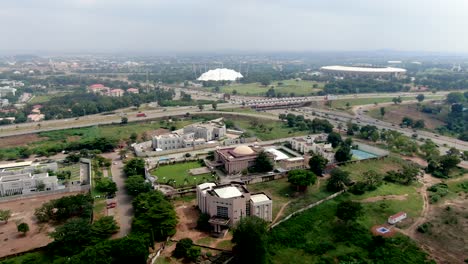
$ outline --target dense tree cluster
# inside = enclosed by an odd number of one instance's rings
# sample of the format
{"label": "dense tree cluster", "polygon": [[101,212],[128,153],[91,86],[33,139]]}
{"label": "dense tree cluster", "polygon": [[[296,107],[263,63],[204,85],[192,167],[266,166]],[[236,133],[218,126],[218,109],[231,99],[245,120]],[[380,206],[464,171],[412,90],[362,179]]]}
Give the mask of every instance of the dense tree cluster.
{"label": "dense tree cluster", "polygon": [[314,118],[313,120],[305,119],[303,115],[296,115],[289,113],[287,115],[283,114],[280,114],[279,117],[282,120],[286,120],[288,127],[303,131],[307,130],[312,133],[316,133],[321,132],[329,133],[333,131],[333,126],[328,120],[324,119]]}
{"label": "dense tree cluster", "polygon": [[386,92],[393,92],[406,91],[410,88],[395,80],[390,81],[386,81],[371,79],[345,79],[343,80],[335,80],[328,82],[325,86],[323,90],[325,94],[338,94],[361,93]]}
{"label": "dense tree cluster", "polygon": [[240,263],[253,264],[260,264],[267,263],[267,223],[262,219],[255,216],[248,217],[245,217],[240,220],[234,228],[232,242],[235,244],[233,249]]}
{"label": "dense tree cluster", "polygon": [[159,241],[164,240],[169,236],[171,236],[175,234],[177,222],[177,217],[173,205],[165,198],[161,192],[157,191],[153,191],[140,194],[136,197],[134,199],[132,203],[134,210],[134,218],[132,224],[132,232],[145,234],[149,234],[151,239]]}
{"label": "dense tree cluster", "polygon": [[90,195],[78,194],[79,195],[61,197],[61,198],[49,201],[50,202],[45,203],[40,207],[36,209],[34,214],[39,222],[47,222],[51,221],[56,222],[61,222],[73,217],[77,217],[85,219],[90,219],[92,213],[93,203],[93,199]]}

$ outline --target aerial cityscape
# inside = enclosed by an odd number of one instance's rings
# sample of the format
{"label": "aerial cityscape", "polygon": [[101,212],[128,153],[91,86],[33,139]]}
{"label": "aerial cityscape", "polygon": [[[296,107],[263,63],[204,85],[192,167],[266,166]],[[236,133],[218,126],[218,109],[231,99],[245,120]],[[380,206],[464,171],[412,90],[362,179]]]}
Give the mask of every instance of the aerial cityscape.
{"label": "aerial cityscape", "polygon": [[468,264],[468,40],[464,31],[468,24],[468,2],[457,0],[442,3],[434,0],[388,1],[282,1],[178,1],[118,0],[22,1],[5,0],[0,3],[1,40],[0,45],[0,264],[110,264],[119,263],[177,264],[182,263],[247,264],[318,263],[322,264],[413,263]]}

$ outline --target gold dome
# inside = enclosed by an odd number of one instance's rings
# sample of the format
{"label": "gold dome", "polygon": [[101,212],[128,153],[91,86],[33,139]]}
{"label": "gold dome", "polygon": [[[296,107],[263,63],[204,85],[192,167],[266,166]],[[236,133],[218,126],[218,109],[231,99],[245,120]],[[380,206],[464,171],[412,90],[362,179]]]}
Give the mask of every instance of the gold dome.
{"label": "gold dome", "polygon": [[233,152],[238,155],[249,155],[254,153],[254,151],[249,147],[245,145],[240,145],[242,146],[239,146],[235,148],[234,148]]}

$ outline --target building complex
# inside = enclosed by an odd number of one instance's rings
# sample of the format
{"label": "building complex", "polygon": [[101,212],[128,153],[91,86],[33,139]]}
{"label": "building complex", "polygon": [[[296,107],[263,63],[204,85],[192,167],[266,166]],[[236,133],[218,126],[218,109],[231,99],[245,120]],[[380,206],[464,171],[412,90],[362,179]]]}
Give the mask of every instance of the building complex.
{"label": "building complex", "polygon": [[401,68],[387,67],[374,67],[368,66],[364,67],[364,66],[359,67],[349,66],[339,66],[335,65],[333,66],[325,66],[320,68],[321,72],[325,73],[327,75],[335,77],[345,77],[356,78],[360,77],[381,78],[401,78],[406,74],[406,70]]}
{"label": "building complex", "polygon": [[204,122],[198,123],[187,126],[182,129],[171,132],[173,133],[154,136],[152,140],[153,150],[160,151],[176,149],[192,147],[205,144],[210,141],[219,140],[226,136],[226,127],[222,119],[222,118]]}

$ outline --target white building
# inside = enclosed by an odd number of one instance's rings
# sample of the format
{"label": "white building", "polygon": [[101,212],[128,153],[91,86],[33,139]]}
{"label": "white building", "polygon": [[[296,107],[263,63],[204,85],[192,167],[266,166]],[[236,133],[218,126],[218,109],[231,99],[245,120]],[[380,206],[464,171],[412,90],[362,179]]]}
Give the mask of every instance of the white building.
{"label": "white building", "polygon": [[176,149],[183,148],[192,147],[205,144],[210,141],[222,139],[226,134],[226,128],[221,118],[207,122],[198,123],[187,126],[180,130],[175,131],[170,134],[166,134],[153,137],[152,141],[153,148],[157,151]]}
{"label": "white building", "polygon": [[388,223],[391,224],[395,224],[407,218],[407,213],[405,212],[400,212],[396,214],[389,217],[388,219]]}
{"label": "white building", "polygon": [[406,73],[406,69],[390,67],[375,67],[367,66],[363,67],[363,66],[359,67],[351,66],[341,66],[336,65],[332,66],[326,66],[319,68],[322,72],[331,76],[340,77],[352,77],[350,78],[359,77],[386,78],[399,78],[403,77]]}
{"label": "white building", "polygon": [[209,223],[213,226],[215,233],[221,233],[229,227],[237,223],[242,217],[255,215],[267,221],[272,221],[272,201],[268,196],[263,193],[254,194],[250,194],[245,185],[241,183],[236,183],[231,183],[217,186],[215,183],[205,183],[197,186],[197,200],[198,206],[202,213],[207,213],[210,217]]}
{"label": "white building", "polygon": [[289,140],[292,149],[300,152],[305,154],[311,152],[318,154],[326,158],[330,162],[334,162],[334,153],[332,145],[329,143],[323,143],[324,140],[326,140],[326,134],[319,134],[317,135],[311,135],[303,137],[299,137],[295,138]]}
{"label": "white building", "polygon": [[0,87],[0,97],[4,97],[10,94],[15,95],[17,90],[16,88],[13,88],[9,86],[3,86],[5,87]]}
{"label": "white building", "polygon": [[[24,174],[18,174],[12,175],[0,176],[0,196],[8,196],[22,194],[27,194],[32,192],[41,191],[47,191],[55,190],[59,189],[58,180],[56,176],[51,176],[47,173],[42,173],[36,174],[26,173]],[[40,191],[39,187],[43,187]]]}

